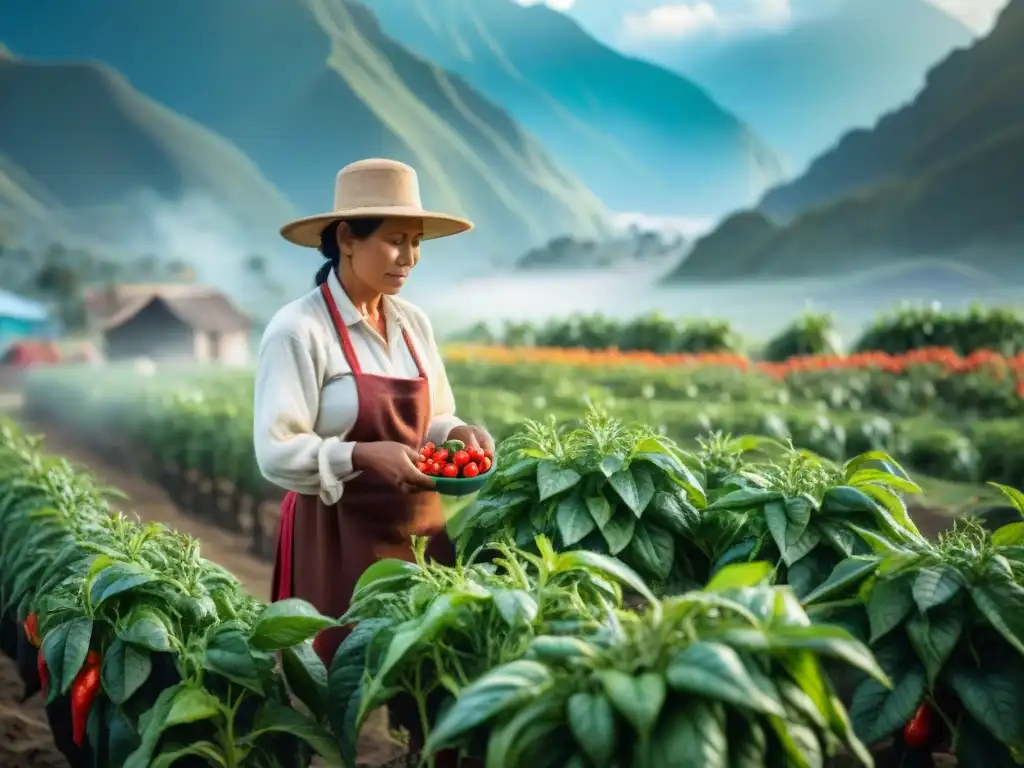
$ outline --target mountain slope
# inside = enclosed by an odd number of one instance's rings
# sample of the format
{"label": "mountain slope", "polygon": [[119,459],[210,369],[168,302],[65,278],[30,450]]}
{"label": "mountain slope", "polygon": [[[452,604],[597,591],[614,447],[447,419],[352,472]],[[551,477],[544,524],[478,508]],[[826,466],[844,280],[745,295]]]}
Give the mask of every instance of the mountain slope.
{"label": "mountain slope", "polygon": [[[816,161],[805,176],[767,196],[763,211],[733,216],[699,242],[670,280],[843,273],[899,258],[950,255],[1005,275],[1020,275],[1019,243],[1024,242],[1024,63],[1024,0],[1011,0],[991,34],[968,49],[955,52],[928,74],[927,85],[911,104],[883,118],[873,130],[851,134],[833,151]],[[769,215],[781,211],[801,211],[791,223],[775,224]]]}
{"label": "mountain slope", "polygon": [[846,0],[835,13],[813,16],[783,33],[732,40],[705,52],[695,45],[679,45],[659,60],[686,74],[711,91],[720,102],[747,120],[785,159],[792,170],[800,173],[811,159],[834,144],[841,135],[853,127],[872,125],[882,113],[900,106],[922,87],[926,71],[953,48],[966,45],[972,40],[968,28],[924,0]]}
{"label": "mountain slope", "polygon": [[0,7],[0,26],[10,47],[19,53],[43,57],[97,58],[122,71],[142,91],[235,142],[305,213],[330,209],[335,171],[345,164],[369,156],[389,156],[412,163],[420,172],[425,204],[469,215],[479,230],[444,246],[477,255],[481,269],[495,256],[513,257],[528,247],[569,230],[596,236],[604,232],[605,209],[585,186],[551,160],[542,147],[507,115],[460,80],[414,56],[384,34],[366,8],[348,0],[263,0],[257,14],[247,0],[179,0],[154,6],[127,0],[109,0],[100,6],[83,0],[43,0]]}
{"label": "mountain slope", "polygon": [[780,179],[780,167],[773,153],[743,124],[694,84],[660,67],[626,57],[596,41],[569,18],[541,4],[525,7],[511,0],[371,0],[370,5],[386,32],[425,58],[461,76],[488,97],[502,104],[614,210],[709,218],[753,201],[764,188]]}
{"label": "mountain slope", "polygon": [[[114,208],[121,218],[136,206],[169,204],[194,195],[219,208],[240,227],[266,231],[268,221],[294,214],[294,210],[243,154],[219,137],[141,95],[113,70],[97,64],[43,64],[0,56],[0,102],[5,108],[0,128],[0,203],[25,223],[49,219],[48,228],[66,222],[72,213]],[[142,192],[150,196],[148,202],[139,199]]]}

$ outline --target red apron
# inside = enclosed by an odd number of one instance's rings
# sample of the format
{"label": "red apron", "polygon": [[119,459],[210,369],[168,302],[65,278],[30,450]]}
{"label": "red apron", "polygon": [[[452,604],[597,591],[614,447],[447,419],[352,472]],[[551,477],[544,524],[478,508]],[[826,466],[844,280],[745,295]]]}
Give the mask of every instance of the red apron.
{"label": "red apron", "polygon": [[[444,564],[454,564],[454,547],[446,535],[444,509],[437,492],[405,493],[364,472],[345,483],[341,501],[327,506],[318,496],[288,493],[282,505],[271,597],[272,601],[294,597],[306,600],[327,616],[341,617],[348,609],[355,584],[367,567],[383,557],[412,561],[411,535],[430,537],[426,555]],[[417,351],[404,327],[401,333],[418,370],[417,379],[404,379],[364,373],[329,288],[324,284],[321,291],[355,382],[359,408],[356,423],[345,439],[356,442],[394,441],[418,450],[424,441],[432,413],[429,383]],[[314,640],[314,648],[329,670],[338,647],[352,630],[352,626],[326,629]],[[414,750],[420,742],[418,722],[414,707],[410,712],[398,702],[388,709],[411,733]],[[439,754],[438,767],[457,764],[454,753]]]}

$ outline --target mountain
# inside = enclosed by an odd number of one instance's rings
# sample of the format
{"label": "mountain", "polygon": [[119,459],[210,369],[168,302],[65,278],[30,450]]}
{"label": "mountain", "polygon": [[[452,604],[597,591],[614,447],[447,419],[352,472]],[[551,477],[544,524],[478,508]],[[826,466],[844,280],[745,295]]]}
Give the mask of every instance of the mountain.
{"label": "mountain", "polygon": [[[788,169],[798,174],[812,158],[830,147],[849,128],[872,125],[880,115],[905,103],[921,88],[926,71],[954,48],[970,44],[971,34],[967,27],[926,0],[791,0],[792,22],[789,26],[721,35],[709,30],[681,39],[624,38],[620,46],[627,52],[676,70],[707,89],[720,104],[741,117],[782,156]],[[575,14],[597,14],[596,7],[609,0],[578,0]]]}
{"label": "mountain", "polygon": [[754,201],[766,187],[781,179],[781,167],[773,152],[744,123],[718,105],[706,91],[667,69],[624,56],[594,39],[572,19],[541,4],[526,7],[512,0],[372,0],[369,4],[386,32],[416,53],[463,78],[489,98],[500,103],[615,211],[710,218]]}
{"label": "mountain", "polygon": [[[586,186],[552,160],[541,145],[506,113],[459,78],[415,56],[383,33],[367,8],[348,0],[261,0],[257,13],[249,0],[182,0],[154,5],[127,0],[42,0],[0,5],[0,23],[7,44],[19,54],[49,59],[99,59],[121,72],[142,92],[227,138],[250,157],[303,212],[318,213],[332,206],[334,174],[345,164],[365,157],[386,156],[410,162],[420,173],[425,205],[468,215],[479,230],[451,242],[458,251],[475,255],[465,270],[484,269],[497,257],[513,258],[527,248],[568,231],[600,237],[607,211]],[[427,270],[451,268],[436,260]]]}
{"label": "mountain", "polygon": [[[1001,275],[1020,275],[1019,247],[1024,241],[1024,61],[1024,0],[1011,0],[990,34],[967,49],[952,53],[928,74],[926,85],[912,103],[882,118],[874,128],[848,134],[833,151],[821,156],[801,178],[766,195],[762,210],[733,215],[698,243],[669,280],[838,274],[900,259],[946,256]],[[796,214],[789,222],[774,218],[780,212]]]}
{"label": "mountain", "polygon": [[221,210],[236,226],[266,235],[269,222],[295,214],[294,210],[245,155],[221,138],[138,93],[122,77],[106,66],[89,63],[43,63],[21,60],[8,53],[0,57],[0,102],[5,112],[0,124],[0,207],[23,227],[44,226],[49,236],[67,226],[84,234],[97,234],[108,224],[131,231],[134,219],[148,207],[167,205],[191,196]]}

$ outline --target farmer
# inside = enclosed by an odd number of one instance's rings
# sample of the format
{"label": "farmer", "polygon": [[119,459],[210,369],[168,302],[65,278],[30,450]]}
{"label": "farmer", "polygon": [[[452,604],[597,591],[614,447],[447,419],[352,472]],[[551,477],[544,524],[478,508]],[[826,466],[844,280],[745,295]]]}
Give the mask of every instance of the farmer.
{"label": "farmer", "polygon": [[[430,323],[422,310],[396,297],[420,258],[420,242],[471,230],[470,221],[422,209],[416,173],[411,167],[391,160],[369,159],[348,165],[337,174],[334,211],[289,222],[280,231],[289,242],[319,249],[326,261],[316,275],[316,288],[278,310],[263,335],[256,378],[254,433],[255,454],[263,476],[288,491],[282,507],[271,599],[295,597],[307,600],[325,615],[339,617],[347,611],[356,581],[367,567],[382,557],[412,560],[411,535],[430,537],[427,555],[447,565],[454,563],[453,545],[446,536],[443,506],[430,478],[415,469],[418,452],[423,443],[458,439],[471,446],[494,449],[486,430],[465,424],[455,416],[455,403]],[[326,629],[313,645],[327,667],[351,627]]]}

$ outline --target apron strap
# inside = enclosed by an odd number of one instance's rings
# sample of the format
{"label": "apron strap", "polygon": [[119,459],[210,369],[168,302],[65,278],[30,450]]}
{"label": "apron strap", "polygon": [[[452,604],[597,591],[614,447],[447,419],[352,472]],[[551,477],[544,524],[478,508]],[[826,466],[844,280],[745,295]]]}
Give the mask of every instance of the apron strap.
{"label": "apron strap", "polygon": [[[362,375],[362,369],[354,349],[348,329],[341,316],[335,300],[326,282],[320,285],[320,291],[323,297],[344,353],[347,362],[354,375]],[[403,338],[407,348],[416,366],[420,378],[426,379],[427,376],[419,355],[412,341],[404,324],[400,323]]]}

